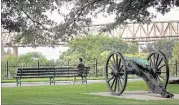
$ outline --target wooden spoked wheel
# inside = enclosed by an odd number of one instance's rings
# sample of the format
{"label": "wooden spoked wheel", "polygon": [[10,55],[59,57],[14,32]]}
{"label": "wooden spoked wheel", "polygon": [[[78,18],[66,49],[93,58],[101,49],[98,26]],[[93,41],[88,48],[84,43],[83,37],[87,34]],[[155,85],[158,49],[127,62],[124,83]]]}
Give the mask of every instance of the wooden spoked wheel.
{"label": "wooden spoked wheel", "polygon": [[154,74],[154,77],[162,88],[165,89],[167,87],[169,76],[169,68],[167,59],[165,55],[160,51],[155,51],[150,54],[149,55],[147,59],[148,60],[150,65],[153,70]]}
{"label": "wooden spoked wheel", "polygon": [[124,58],[119,52],[113,52],[111,53],[110,53],[107,59],[105,69],[105,78],[107,87],[110,92],[115,95],[119,95],[122,94],[125,89],[127,82],[127,70]]}

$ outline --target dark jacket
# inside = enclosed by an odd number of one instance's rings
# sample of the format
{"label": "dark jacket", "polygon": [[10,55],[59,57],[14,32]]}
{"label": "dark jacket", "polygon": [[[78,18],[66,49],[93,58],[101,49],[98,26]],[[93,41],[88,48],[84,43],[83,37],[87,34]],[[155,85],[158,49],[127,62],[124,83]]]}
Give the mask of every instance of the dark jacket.
{"label": "dark jacket", "polygon": [[82,69],[86,66],[82,63],[79,63],[77,66],[77,67],[79,71],[79,75],[82,76],[83,72],[84,69]]}

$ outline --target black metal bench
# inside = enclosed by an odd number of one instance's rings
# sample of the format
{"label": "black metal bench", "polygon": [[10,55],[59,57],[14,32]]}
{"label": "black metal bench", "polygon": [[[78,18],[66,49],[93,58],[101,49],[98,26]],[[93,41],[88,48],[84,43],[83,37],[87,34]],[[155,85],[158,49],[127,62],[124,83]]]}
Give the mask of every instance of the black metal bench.
{"label": "black metal bench", "polygon": [[[82,85],[84,81],[85,82],[86,82],[87,85],[87,78],[86,78],[89,74],[90,67],[78,68],[66,67],[62,67],[60,68],[56,68],[55,72],[54,75],[55,73],[54,77],[74,77],[73,81],[73,85],[75,83],[76,79],[76,77],[81,77],[82,81]],[[54,83],[55,85],[55,82]]]}
{"label": "black metal bench", "polygon": [[73,81],[73,85],[75,83],[76,77],[81,77],[82,79],[82,85],[85,81],[87,85],[87,81],[86,77],[88,76],[90,67],[85,67],[80,69],[69,67],[62,67],[60,68],[18,68],[17,73],[16,77],[15,75],[16,80],[16,84],[21,86],[21,79],[24,78],[49,78],[50,80],[50,86],[53,83],[55,86],[55,77],[75,77]]}

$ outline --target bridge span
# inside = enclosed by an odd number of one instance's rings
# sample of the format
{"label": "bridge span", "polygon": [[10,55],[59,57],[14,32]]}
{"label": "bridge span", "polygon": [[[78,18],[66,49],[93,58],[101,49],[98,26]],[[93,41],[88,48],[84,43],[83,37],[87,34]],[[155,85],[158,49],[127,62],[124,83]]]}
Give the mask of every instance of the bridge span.
{"label": "bridge span", "polygon": [[[126,41],[129,42],[138,42],[136,43],[142,44],[144,42],[148,42],[155,41],[159,39],[170,39],[179,40],[179,20],[175,20],[177,21],[154,21],[148,24],[130,24],[122,25],[114,29],[107,32],[101,34],[103,34],[112,37],[116,37]],[[102,24],[100,25],[94,25],[91,27],[92,33],[96,33],[100,32],[101,29],[104,29],[102,28],[108,24]]]}
{"label": "bridge span", "polygon": [[[177,21],[153,21],[148,24],[130,24],[122,25],[112,30],[102,33],[101,34],[101,30],[108,24],[103,24],[93,25],[89,27],[88,26],[89,32],[89,33],[94,34],[99,34],[105,35],[111,37],[115,37],[120,38],[128,42],[132,42],[140,44],[144,44],[150,42],[155,41],[159,39],[170,39],[179,40],[179,20],[175,20]],[[33,47],[30,45],[12,44],[9,46],[9,43],[11,43],[13,38],[14,34],[5,34],[1,28],[1,53],[3,56],[3,51],[4,47],[9,47],[13,47],[13,54],[17,56],[18,54],[18,47]],[[55,46],[63,45],[62,46],[66,44],[63,42],[58,45]],[[45,45],[38,45],[41,46],[47,46]]]}

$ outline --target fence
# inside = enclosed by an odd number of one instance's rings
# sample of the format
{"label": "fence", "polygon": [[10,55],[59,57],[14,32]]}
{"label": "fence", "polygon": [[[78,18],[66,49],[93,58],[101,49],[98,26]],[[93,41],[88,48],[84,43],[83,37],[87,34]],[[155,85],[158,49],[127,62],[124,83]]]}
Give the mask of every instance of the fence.
{"label": "fence", "polygon": [[[53,67],[60,67],[64,66],[62,67],[66,66],[75,67],[78,65],[70,64],[69,60],[68,62],[67,60],[66,64],[60,64],[60,62],[57,66],[57,64],[46,65],[48,64],[43,64],[38,61],[33,64],[32,64],[29,66],[28,62],[21,64],[11,64],[7,61],[5,64],[1,64],[1,69],[2,79],[12,79],[15,75],[17,71],[18,68],[24,68],[29,67],[38,68]],[[93,64],[88,64],[88,65],[90,68],[90,76],[95,76],[95,77],[99,76],[98,66],[99,68],[101,68],[100,65],[99,67],[98,64],[97,59],[96,61],[95,59]],[[104,69],[104,67],[102,68],[103,69]]]}
{"label": "fence", "polygon": [[[76,65],[71,65],[70,62],[66,62],[68,63],[61,65],[63,64],[57,64],[59,65],[54,64],[50,65],[46,65],[42,64],[38,61],[34,64],[30,66],[28,66],[28,63],[26,63],[22,65],[13,65],[9,64],[8,60],[5,65],[1,65],[1,69],[2,67],[1,72],[3,76],[4,74],[4,78],[1,79],[10,79],[14,76],[15,76],[17,69],[17,68],[28,67],[35,67],[39,68],[48,67],[58,67],[67,66],[76,67]],[[90,68],[90,76],[96,77],[99,76],[104,76],[103,73],[104,75],[105,63],[101,64],[97,62],[99,61],[95,59],[93,63],[88,65]],[[171,63],[169,63],[170,72],[170,76],[179,76],[179,69],[178,71],[179,67],[179,61],[175,61]],[[4,73],[2,73],[2,70],[4,70]]]}
{"label": "fence", "polygon": [[169,62],[170,75],[171,76],[179,76],[179,61],[175,60],[174,62],[170,63]]}

